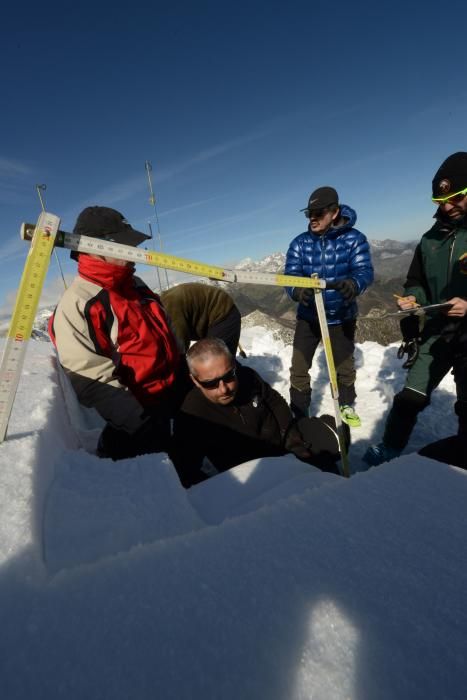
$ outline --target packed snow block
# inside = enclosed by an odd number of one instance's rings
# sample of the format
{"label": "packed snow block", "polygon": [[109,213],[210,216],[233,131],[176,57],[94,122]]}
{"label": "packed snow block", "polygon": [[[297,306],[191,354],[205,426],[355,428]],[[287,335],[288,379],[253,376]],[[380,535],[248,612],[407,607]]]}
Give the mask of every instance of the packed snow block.
{"label": "packed snow block", "polygon": [[181,485],[174,467],[166,455],[161,454],[147,455],[131,460],[112,461],[95,457],[83,452],[69,452],[64,458],[49,492],[44,518],[44,553],[46,566],[49,573],[55,573],[61,569],[94,562],[104,557],[127,551],[136,546],[185,534],[205,526],[188,501],[185,490]]}
{"label": "packed snow block", "polygon": [[6,561],[10,568],[20,569],[24,566],[30,565],[29,577],[33,574],[43,576],[44,572],[42,553],[43,537],[43,514],[48,492],[54,477],[56,464],[64,450],[77,447],[75,435],[71,429],[61,401],[61,393],[50,359],[50,343],[31,341],[14,403],[6,439],[0,448],[0,563],[5,571]]}
{"label": "packed snow block", "polygon": [[38,588],[23,582],[12,591],[12,603],[3,607],[0,641],[0,697],[48,700],[96,698],[151,700],[306,700],[466,700],[467,596],[466,522],[467,472],[412,455],[325,488],[310,490],[238,518],[183,536],[140,547],[92,566],[63,572]]}
{"label": "packed snow block", "polygon": [[342,481],[342,477],[326,473],[297,459],[294,455],[289,454],[281,457],[269,457],[250,461],[235,467],[189,489],[189,498],[198,513],[207,523],[218,524],[226,519],[251,512],[265,505],[269,505],[280,499],[302,493],[308,489],[315,489],[328,484],[336,484]]}

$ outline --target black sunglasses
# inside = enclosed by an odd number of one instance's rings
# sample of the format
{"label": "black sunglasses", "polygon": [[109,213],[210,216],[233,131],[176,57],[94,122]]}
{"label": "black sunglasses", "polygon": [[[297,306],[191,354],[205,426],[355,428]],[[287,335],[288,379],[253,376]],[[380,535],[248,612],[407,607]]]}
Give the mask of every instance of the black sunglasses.
{"label": "black sunglasses", "polygon": [[319,219],[323,217],[327,212],[328,211],[328,207],[324,207],[324,208],[309,210],[309,209],[305,210],[305,216],[308,218],[315,218]]}
{"label": "black sunglasses", "polygon": [[199,385],[206,389],[215,389],[219,387],[220,382],[228,383],[234,380],[236,376],[236,368],[234,367],[222,376],[215,378],[211,380],[207,380],[203,381],[197,378],[196,379]]}

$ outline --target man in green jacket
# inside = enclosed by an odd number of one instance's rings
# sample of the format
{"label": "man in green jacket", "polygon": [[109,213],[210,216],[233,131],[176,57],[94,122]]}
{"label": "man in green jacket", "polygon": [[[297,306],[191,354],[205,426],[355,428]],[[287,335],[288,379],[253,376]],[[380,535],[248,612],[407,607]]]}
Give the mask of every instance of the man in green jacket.
{"label": "man in green jacket", "polygon": [[207,337],[219,337],[225,342],[234,358],[237,352],[241,327],[241,315],[231,296],[220,287],[201,283],[183,283],[162,292],[160,296],[162,303],[169,315],[175,334],[182,344],[186,353],[191,342]]}
{"label": "man in green jacket", "polygon": [[363,459],[369,466],[375,466],[398,456],[407,444],[417,419],[418,413],[429,405],[432,392],[451,369],[455,379],[457,399],[454,407],[459,420],[458,435],[458,445],[464,452],[467,441],[467,193],[467,152],[457,152],[448,157],[441,165],[433,179],[432,200],[438,207],[435,217],[436,223],[422,238],[416,249],[404,287],[405,295],[398,299],[399,309],[405,310],[421,305],[448,303],[449,307],[428,317],[417,339],[413,339],[416,349],[406,366],[410,366],[404,389],[394,397],[393,405],[387,419],[382,442],[369,448]]}

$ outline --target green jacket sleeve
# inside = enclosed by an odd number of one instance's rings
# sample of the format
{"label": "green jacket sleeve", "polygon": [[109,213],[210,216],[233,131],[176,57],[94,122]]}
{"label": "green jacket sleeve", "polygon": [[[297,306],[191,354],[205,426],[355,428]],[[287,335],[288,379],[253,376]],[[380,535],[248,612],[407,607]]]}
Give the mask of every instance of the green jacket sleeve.
{"label": "green jacket sleeve", "polygon": [[404,284],[405,296],[413,295],[419,305],[426,305],[430,303],[428,294],[428,286],[424,270],[421,248],[421,244],[419,243],[416,248],[413,258],[408,271],[406,280]]}

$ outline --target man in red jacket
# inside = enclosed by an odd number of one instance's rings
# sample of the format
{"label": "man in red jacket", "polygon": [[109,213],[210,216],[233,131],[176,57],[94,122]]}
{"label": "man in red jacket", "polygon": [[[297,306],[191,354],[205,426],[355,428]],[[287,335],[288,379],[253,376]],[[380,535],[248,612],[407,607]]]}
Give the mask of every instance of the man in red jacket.
{"label": "man in red jacket", "polygon": [[[166,450],[170,434],[170,418],[175,407],[181,356],[178,345],[158,296],[134,275],[134,263],[97,255],[73,253],[73,257],[78,259],[78,275],[62,297],[49,323],[49,332],[56,347],[61,364],[69,378],[80,402],[85,406],[95,408],[107,422],[100,439],[98,449],[99,456],[119,459],[145,453]],[[117,210],[94,205],[83,210],[77,220],[73,233],[95,237],[135,247],[149,237],[133,228]]]}

